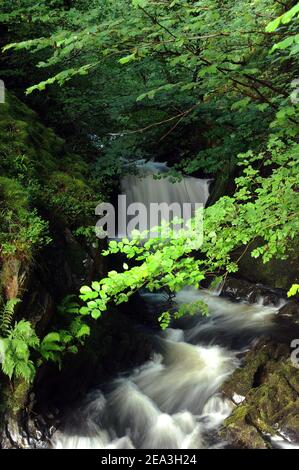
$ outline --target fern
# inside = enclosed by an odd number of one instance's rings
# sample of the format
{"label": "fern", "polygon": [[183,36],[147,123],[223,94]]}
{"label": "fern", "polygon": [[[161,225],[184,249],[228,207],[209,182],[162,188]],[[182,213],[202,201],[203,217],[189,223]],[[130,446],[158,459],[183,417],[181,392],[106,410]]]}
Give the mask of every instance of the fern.
{"label": "fern", "polygon": [[11,328],[12,324],[13,317],[16,305],[20,302],[20,299],[16,298],[15,298],[8,300],[0,312],[0,334],[4,336],[8,335]]}
{"label": "fern", "polygon": [[[63,355],[69,353],[74,354],[78,352],[77,344],[82,345],[85,339],[90,333],[90,328],[82,319],[80,315],[70,322],[67,329],[61,329],[56,332],[54,331],[49,333],[40,341],[33,327],[30,322],[24,319],[17,322],[12,325],[15,307],[20,301],[17,297],[8,301],[0,311],[0,364],[3,373],[11,379],[20,378],[28,383],[32,383],[36,372],[36,368],[44,361],[52,361],[56,363],[61,367]],[[70,304],[67,298],[67,302],[62,312],[68,311],[76,314],[80,306],[74,303]],[[35,362],[33,362],[31,354],[35,349]],[[39,354],[41,357],[36,360]]]}
{"label": "fern", "polygon": [[30,322],[22,320],[14,325],[14,327],[9,329],[9,332],[6,338],[0,338],[0,344],[2,352],[2,370],[11,380],[13,376],[24,379],[28,383],[32,382],[35,374],[35,366],[33,362],[30,358],[30,348],[35,349],[39,348],[39,340]]}

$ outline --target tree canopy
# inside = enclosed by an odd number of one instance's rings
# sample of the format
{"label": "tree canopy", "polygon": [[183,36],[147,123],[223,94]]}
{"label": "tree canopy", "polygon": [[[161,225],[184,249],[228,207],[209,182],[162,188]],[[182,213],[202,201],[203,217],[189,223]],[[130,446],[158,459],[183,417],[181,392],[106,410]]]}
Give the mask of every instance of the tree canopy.
{"label": "tree canopy", "polygon": [[[90,314],[96,319],[107,309],[110,301],[123,302],[139,288],[145,286],[151,290],[166,288],[173,293],[186,284],[197,285],[208,275],[221,276],[237,271],[240,258],[246,251],[268,263],[269,259],[289,257],[298,233],[298,103],[297,90],[299,39],[298,28],[299,4],[292,1],[255,0],[251,2],[218,0],[200,1],[129,0],[109,1],[45,1],[21,0],[18,4],[3,2],[0,20],[6,27],[7,44],[2,48],[9,62],[14,65],[21,56],[24,70],[31,70],[30,79],[26,81],[28,99],[35,100],[39,92],[48,93],[54,103],[54,119],[64,119],[76,124],[84,135],[94,136],[98,145],[98,155],[94,163],[94,174],[101,180],[123,175],[122,158],[135,160],[141,156],[167,158],[173,165],[173,175],[179,177],[179,173],[219,175],[223,169],[235,179],[233,190],[205,209],[204,218],[204,243],[194,252],[186,241],[186,234],[182,233],[180,239],[155,239],[140,245],[141,234],[131,241],[111,242],[106,254],[121,252],[134,261],[134,266],[121,272],[111,271],[108,277],[81,289],[81,299],[88,304],[72,307],[82,315]],[[251,250],[257,240],[259,245]]]}

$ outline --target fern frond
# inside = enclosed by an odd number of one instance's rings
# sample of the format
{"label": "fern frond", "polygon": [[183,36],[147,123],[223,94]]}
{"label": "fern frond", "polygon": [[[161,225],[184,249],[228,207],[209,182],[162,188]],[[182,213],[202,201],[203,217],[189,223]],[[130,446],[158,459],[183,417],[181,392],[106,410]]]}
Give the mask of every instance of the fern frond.
{"label": "fern frond", "polygon": [[17,298],[13,298],[13,299],[8,300],[1,310],[0,313],[0,335],[7,336],[11,327],[16,305],[21,301],[21,300]]}

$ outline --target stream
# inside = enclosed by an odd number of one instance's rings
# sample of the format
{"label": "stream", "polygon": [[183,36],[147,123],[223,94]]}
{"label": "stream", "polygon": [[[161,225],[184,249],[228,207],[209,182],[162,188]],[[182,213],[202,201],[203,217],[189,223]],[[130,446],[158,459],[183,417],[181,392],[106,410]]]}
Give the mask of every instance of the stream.
{"label": "stream", "polygon": [[[157,335],[154,353],[151,360],[142,366],[112,381],[103,393],[100,389],[92,391],[86,398],[81,407],[75,411],[63,433],[57,433],[54,437],[53,444],[55,448],[98,448],[125,449],[134,448],[157,449],[192,449],[225,447],[226,443],[219,439],[217,431],[224,420],[232,411],[234,404],[219,394],[219,389],[228,376],[240,365],[240,359],[254,339],[260,335],[271,330],[277,307],[232,302],[214,293],[185,288],[177,296],[176,302],[190,302],[199,298],[203,299],[209,306],[209,316],[204,318],[200,315],[181,321],[181,328],[171,328]],[[163,301],[162,295],[145,293],[144,296],[149,304],[153,307]],[[240,403],[244,397],[234,396],[235,403]]]}
{"label": "stream", "polygon": [[[63,430],[55,433],[52,440],[53,447],[59,449],[87,448],[92,449],[185,449],[222,448],[228,445],[219,436],[218,431],[225,418],[229,416],[234,406],[242,401],[244,397],[236,395],[233,402],[221,395],[220,390],[222,384],[241,363],[241,358],[258,337],[274,329],[274,318],[280,306],[264,306],[262,299],[256,304],[232,301],[221,297],[219,290],[214,292],[186,287],[176,295],[175,303],[188,303],[200,299],[204,300],[209,308],[209,315],[203,318],[201,314],[182,319],[164,332],[153,331],[154,351],[150,361],[142,366],[121,375],[104,387],[91,391],[85,398],[82,404],[70,414]],[[185,178],[180,182],[172,184],[164,180],[153,180],[152,173],[158,171],[168,171],[163,164],[152,163],[146,166],[146,175],[141,179],[133,175],[126,177],[122,184],[122,189],[129,201],[150,202],[206,202],[209,195],[209,180],[200,180],[193,178]],[[150,310],[157,311],[165,299],[162,294],[152,294],[145,291],[141,293]]]}

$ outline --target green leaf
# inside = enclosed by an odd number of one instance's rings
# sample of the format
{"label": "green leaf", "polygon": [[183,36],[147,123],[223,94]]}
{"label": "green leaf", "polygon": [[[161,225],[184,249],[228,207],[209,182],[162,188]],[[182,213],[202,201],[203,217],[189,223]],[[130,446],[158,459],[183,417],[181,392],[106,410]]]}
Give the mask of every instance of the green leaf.
{"label": "green leaf", "polygon": [[90,327],[88,325],[84,324],[80,327],[80,328],[76,334],[77,339],[78,338],[82,338],[81,337],[90,335]]}
{"label": "green leaf", "polygon": [[100,318],[102,314],[100,310],[98,309],[93,309],[91,312],[91,316],[95,319],[96,319]]}
{"label": "green leaf", "polygon": [[92,292],[92,289],[88,286],[83,286],[80,288],[80,292],[83,294],[87,294],[86,293]]}
{"label": "green leaf", "polygon": [[128,55],[119,59],[119,63],[121,64],[125,64],[130,62],[134,60],[135,60],[136,55],[135,54],[135,53]]}
{"label": "green leaf", "polygon": [[299,294],[299,284],[293,284],[289,290],[287,294],[288,297],[295,296],[298,292]]}
{"label": "green leaf", "polygon": [[79,313],[83,315],[86,315],[90,313],[90,308],[85,306],[84,306],[80,308]]}
{"label": "green leaf", "polygon": [[60,336],[58,332],[52,332],[48,334],[43,338],[43,343],[59,342],[60,340]]}

